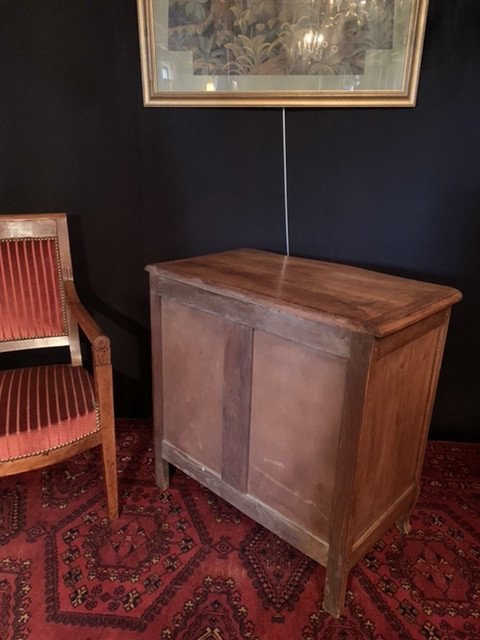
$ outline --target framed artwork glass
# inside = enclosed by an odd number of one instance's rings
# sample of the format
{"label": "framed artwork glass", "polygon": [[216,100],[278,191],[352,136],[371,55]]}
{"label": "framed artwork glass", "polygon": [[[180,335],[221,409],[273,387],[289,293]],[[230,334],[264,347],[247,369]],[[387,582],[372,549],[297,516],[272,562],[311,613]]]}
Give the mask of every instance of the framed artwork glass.
{"label": "framed artwork glass", "polygon": [[138,10],[144,104],[148,106],[222,106],[301,107],[362,106],[393,107],[415,105],[428,4],[428,0],[137,0]]}

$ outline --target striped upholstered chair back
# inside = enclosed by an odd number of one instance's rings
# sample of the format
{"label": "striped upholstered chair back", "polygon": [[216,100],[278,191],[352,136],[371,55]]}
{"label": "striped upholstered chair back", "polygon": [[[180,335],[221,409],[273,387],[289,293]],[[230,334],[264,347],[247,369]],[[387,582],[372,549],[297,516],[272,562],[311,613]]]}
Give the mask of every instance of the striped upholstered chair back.
{"label": "striped upholstered chair back", "polygon": [[23,349],[68,345],[71,351],[72,364],[81,365],[77,324],[70,319],[65,299],[64,282],[72,279],[72,269],[68,241],[66,217],[62,214],[49,214],[44,216],[0,216],[0,351],[11,351]]}
{"label": "striped upholstered chair back", "polygon": [[[109,341],[79,300],[74,287],[65,213],[40,215],[0,215],[0,352],[62,346],[70,347],[71,364],[60,364],[2,369],[0,359],[0,477],[32,470],[56,463],[96,446],[101,446],[108,515],[112,520],[118,516],[112,374]],[[91,345],[92,355],[92,372],[82,367],[79,339],[79,326]]]}

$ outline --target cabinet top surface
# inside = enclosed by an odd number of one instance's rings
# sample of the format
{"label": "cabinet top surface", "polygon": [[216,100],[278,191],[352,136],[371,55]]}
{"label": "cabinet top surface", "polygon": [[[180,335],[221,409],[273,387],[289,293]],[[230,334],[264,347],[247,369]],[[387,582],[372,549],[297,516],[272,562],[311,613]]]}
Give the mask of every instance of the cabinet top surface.
{"label": "cabinet top surface", "polygon": [[147,270],[159,278],[194,286],[201,289],[266,306],[321,322],[380,337],[390,334],[448,307],[461,299],[461,293],[453,288],[394,276],[339,264],[299,258],[251,249],[241,249],[194,258],[148,265]]}

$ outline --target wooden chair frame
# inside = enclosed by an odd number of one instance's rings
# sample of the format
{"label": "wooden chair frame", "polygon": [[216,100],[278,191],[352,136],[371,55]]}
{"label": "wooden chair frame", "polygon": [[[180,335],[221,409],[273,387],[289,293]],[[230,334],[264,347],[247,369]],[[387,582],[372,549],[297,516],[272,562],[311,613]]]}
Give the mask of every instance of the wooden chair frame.
{"label": "wooden chair frame", "polygon": [[80,348],[79,329],[83,332],[91,346],[95,397],[98,405],[98,415],[101,429],[79,440],[50,451],[26,457],[0,463],[0,477],[42,468],[62,461],[96,446],[101,445],[104,482],[108,515],[111,520],[118,518],[118,497],[114,421],[113,392],[110,341],[81,303],[76,292],[74,284],[66,214],[62,213],[43,214],[0,215],[0,240],[34,238],[56,238],[57,242],[61,272],[61,289],[66,317],[66,335],[28,339],[18,339],[0,342],[0,352],[62,346],[69,346],[72,366],[82,366],[82,357]]}

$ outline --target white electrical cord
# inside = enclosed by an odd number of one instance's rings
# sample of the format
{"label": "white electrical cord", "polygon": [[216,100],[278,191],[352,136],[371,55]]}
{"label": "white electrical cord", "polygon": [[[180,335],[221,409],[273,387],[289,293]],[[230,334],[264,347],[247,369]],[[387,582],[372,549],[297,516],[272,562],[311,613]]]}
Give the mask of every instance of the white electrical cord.
{"label": "white electrical cord", "polygon": [[286,251],[286,255],[289,256],[290,254],[289,229],[288,206],[288,192],[287,169],[287,162],[286,139],[286,127],[285,108],[282,108],[282,119],[283,141],[283,164],[284,186],[284,201],[285,223]]}

